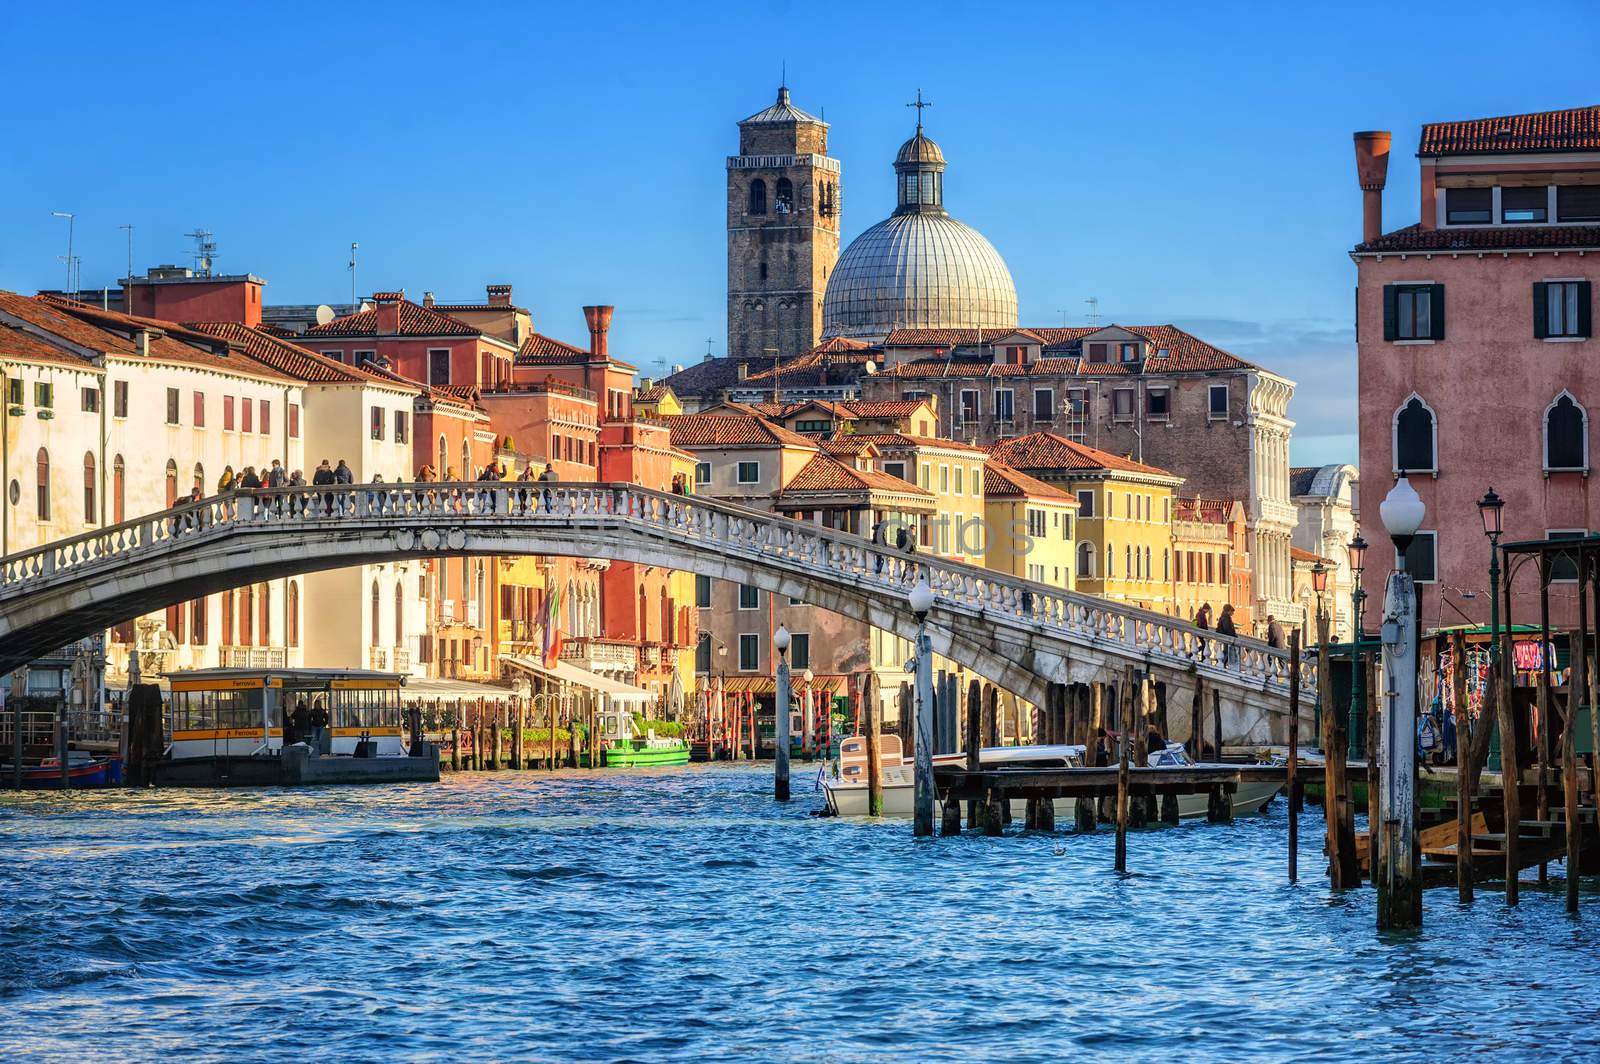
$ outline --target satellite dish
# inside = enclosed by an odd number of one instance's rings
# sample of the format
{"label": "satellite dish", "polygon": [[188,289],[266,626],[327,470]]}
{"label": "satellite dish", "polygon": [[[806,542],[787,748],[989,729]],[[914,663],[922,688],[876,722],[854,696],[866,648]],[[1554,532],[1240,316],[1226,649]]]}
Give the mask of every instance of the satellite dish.
{"label": "satellite dish", "polygon": [[315,312],[315,318],[318,325],[326,325],[335,319],[336,315],[332,307],[327,304],[317,305]]}
{"label": "satellite dish", "polygon": [[864,366],[864,370],[869,375],[873,375],[877,373],[878,369],[876,363],[872,360],[867,360]]}

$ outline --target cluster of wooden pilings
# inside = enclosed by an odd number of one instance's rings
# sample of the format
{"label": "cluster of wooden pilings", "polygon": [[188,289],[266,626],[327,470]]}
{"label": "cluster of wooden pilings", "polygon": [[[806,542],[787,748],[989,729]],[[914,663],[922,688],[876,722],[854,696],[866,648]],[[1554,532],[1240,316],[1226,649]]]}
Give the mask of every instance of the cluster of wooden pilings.
{"label": "cluster of wooden pilings", "polygon": [[588,768],[602,767],[598,706],[591,700],[551,699],[526,699],[518,697],[505,702],[481,698],[453,700],[432,699],[413,706],[420,713],[423,732],[441,748],[441,765],[455,771]]}

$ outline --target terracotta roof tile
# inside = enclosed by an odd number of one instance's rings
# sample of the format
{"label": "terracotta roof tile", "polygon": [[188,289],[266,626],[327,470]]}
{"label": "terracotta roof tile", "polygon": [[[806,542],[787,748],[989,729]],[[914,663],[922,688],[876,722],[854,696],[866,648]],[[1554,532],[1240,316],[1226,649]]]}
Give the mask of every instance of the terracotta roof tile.
{"label": "terracotta roof tile", "polygon": [[990,460],[984,467],[984,493],[987,498],[1038,498],[1070,503],[1074,508],[1078,505],[1076,497],[1070,493],[1032,477],[997,460]]}
{"label": "terracotta roof tile", "polygon": [[[1091,327],[1035,327],[1024,330],[983,330],[984,344],[1021,332],[1036,338],[1044,346],[1040,361],[1028,366],[996,364],[989,360],[972,358],[970,354],[961,360],[927,359],[898,364],[884,371],[888,375],[906,377],[962,377],[1051,376],[1085,373],[1099,375],[1196,371],[1252,368],[1252,364],[1171,324],[1134,326],[1114,325]],[[1086,337],[1110,328],[1122,329],[1149,342],[1150,355],[1141,362],[1087,363],[1081,344]],[[975,342],[975,330],[900,329],[891,333],[885,341],[885,347],[971,347]]]}
{"label": "terracotta roof tile", "polygon": [[991,454],[1005,464],[1025,471],[1044,470],[1105,470],[1131,472],[1161,476],[1175,476],[1166,470],[1144,464],[1087,446],[1050,432],[1036,432],[997,444],[991,450]]}
{"label": "terracotta roof tile", "polygon": [[1489,252],[1546,249],[1600,249],[1600,226],[1519,226],[1449,229],[1427,229],[1418,224],[1397,230],[1356,246],[1353,253],[1363,254],[1411,252]]}
{"label": "terracotta roof tile", "polygon": [[851,438],[869,441],[881,449],[906,448],[938,448],[982,454],[987,453],[985,448],[962,441],[913,435],[909,433],[899,432],[895,433],[859,433],[851,434]]}
{"label": "terracotta roof tile", "polygon": [[1600,151],[1600,104],[1576,108],[1451,122],[1430,123],[1423,125],[1418,152],[1419,156],[1524,152]]}
{"label": "terracotta roof tile", "polygon": [[[399,293],[374,293],[374,299],[385,300],[393,297],[397,299],[399,308],[397,332],[391,335],[412,336],[482,336],[481,330],[446,314],[398,297]],[[303,335],[309,337],[374,337],[378,335],[378,309],[373,307],[308,328]]]}
{"label": "terracotta roof tile", "polygon": [[931,493],[896,476],[881,472],[856,469],[827,455],[818,454],[782,489],[781,495],[802,492],[875,491],[901,493],[933,498]]}
{"label": "terracotta roof tile", "polygon": [[1298,547],[1290,546],[1290,553],[1292,562],[1302,562],[1311,563],[1322,562],[1326,564],[1332,564],[1331,559],[1324,558],[1314,553]]}
{"label": "terracotta roof tile", "polygon": [[587,349],[575,346],[538,333],[533,333],[523,341],[515,358],[515,363],[519,365],[588,363],[593,357]]}
{"label": "terracotta roof tile", "polygon": [[683,414],[666,416],[663,420],[672,433],[672,445],[685,448],[729,446],[797,446],[816,449],[816,441],[762,418],[749,415]]}
{"label": "terracotta roof tile", "polygon": [[315,383],[371,383],[392,387],[400,385],[420,394],[423,388],[392,373],[375,368],[347,366],[343,363],[289,342],[272,332],[232,322],[186,322],[187,328],[229,341],[253,359],[299,380]]}
{"label": "terracotta roof tile", "polygon": [[1192,498],[1176,498],[1174,506],[1174,520],[1219,524],[1227,523],[1237,503],[1230,499],[1209,499],[1194,497]]}
{"label": "terracotta roof tile", "polygon": [[0,322],[0,360],[12,359],[59,365],[90,372],[99,373],[104,371],[88,360],[31,333],[5,322]]}

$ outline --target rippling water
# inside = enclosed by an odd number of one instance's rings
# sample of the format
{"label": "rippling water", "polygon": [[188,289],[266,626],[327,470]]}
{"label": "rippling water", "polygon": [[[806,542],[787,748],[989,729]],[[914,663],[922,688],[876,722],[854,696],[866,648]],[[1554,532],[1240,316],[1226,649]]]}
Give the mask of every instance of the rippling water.
{"label": "rippling water", "polygon": [[1571,1059],[1600,1053],[1592,1014],[1600,997],[1600,902],[1586,890],[1582,923],[1564,916],[1560,888],[1526,889],[1515,911],[1490,894],[1463,910],[1450,890],[1429,892],[1421,934],[1379,938],[1370,890],[1335,897],[1321,879],[1317,811],[1303,821],[1302,883],[1286,884],[1284,805],[1228,828],[1195,823],[1132,836],[1128,877],[1112,872],[1112,835],[912,840],[908,823],[816,819],[809,783],[787,807],[771,802],[769,770],[698,767],[629,773],[459,775],[430,787],[0,796],[0,1059],[176,1056],[194,1059],[389,1058],[864,1060],[1253,1059]]}

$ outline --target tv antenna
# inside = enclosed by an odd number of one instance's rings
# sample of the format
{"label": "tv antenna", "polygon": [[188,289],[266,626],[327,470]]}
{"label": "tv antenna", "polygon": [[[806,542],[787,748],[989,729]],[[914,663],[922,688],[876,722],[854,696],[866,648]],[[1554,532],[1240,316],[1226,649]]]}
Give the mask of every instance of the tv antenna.
{"label": "tv antenna", "polygon": [[351,306],[356,310],[360,309],[357,303],[357,252],[360,244],[353,241],[350,246],[350,258],[347,265],[351,276]]}
{"label": "tv antenna", "polygon": [[133,276],[133,232],[135,227],[132,223],[128,223],[117,227],[127,233],[127,272],[126,276],[130,282]]}
{"label": "tv antenna", "polygon": [[212,270],[217,251],[217,247],[211,231],[199,228],[184,235],[196,241],[196,248],[194,253],[197,269],[201,276],[208,277],[212,276]]}
{"label": "tv antenna", "polygon": [[1099,300],[1096,296],[1092,296],[1083,301],[1091,308],[1088,315],[1090,327],[1098,327],[1100,320],[1100,315],[1098,309]]}
{"label": "tv antenna", "polygon": [[74,280],[74,267],[73,244],[75,224],[75,214],[71,212],[53,211],[52,216],[67,219],[69,224],[69,231],[66,255],[62,258],[66,266],[68,295],[75,295]]}

